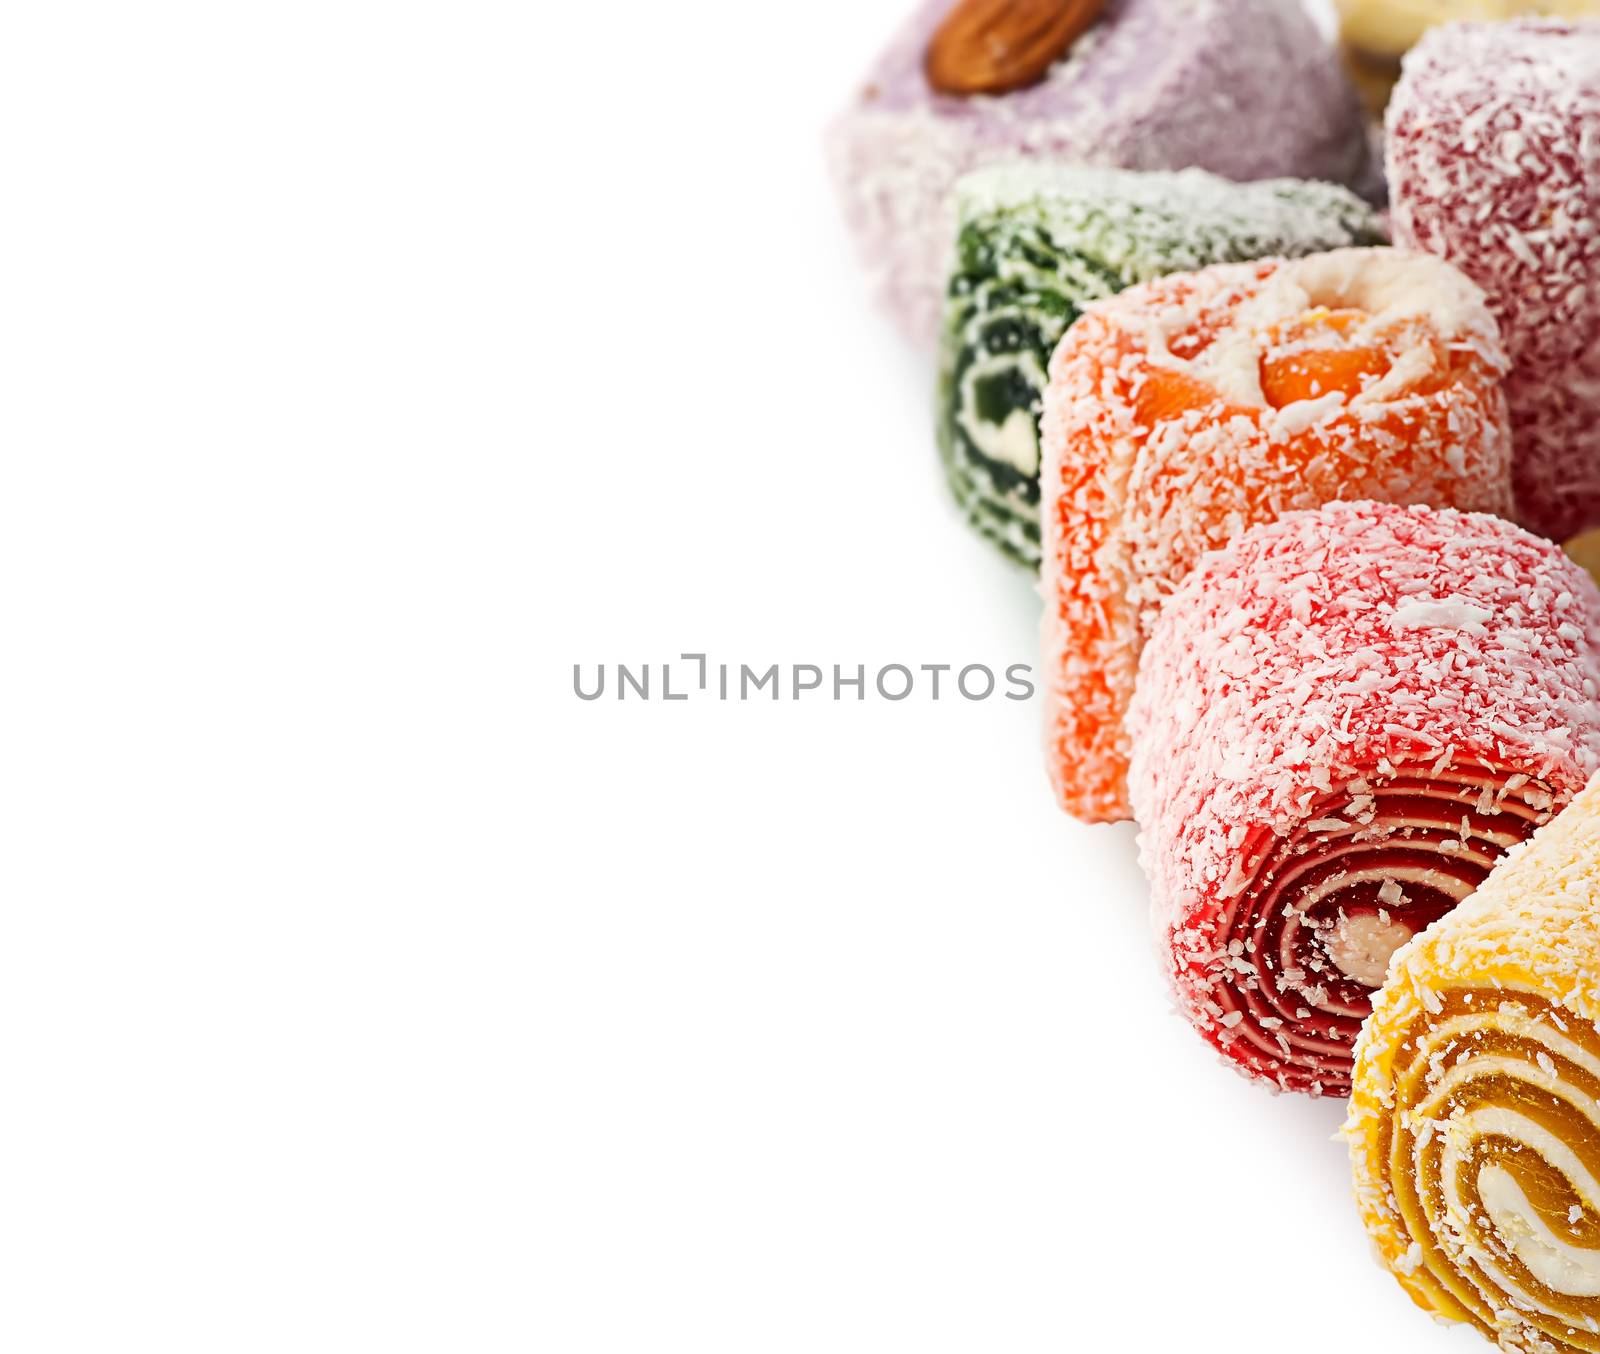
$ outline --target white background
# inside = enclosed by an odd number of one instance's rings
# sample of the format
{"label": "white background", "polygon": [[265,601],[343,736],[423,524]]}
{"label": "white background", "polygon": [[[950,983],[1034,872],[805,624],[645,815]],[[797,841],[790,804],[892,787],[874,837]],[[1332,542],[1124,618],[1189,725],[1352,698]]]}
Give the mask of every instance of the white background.
{"label": "white background", "polygon": [[1079,828],[1054,810],[1041,772],[1035,703],[580,703],[572,663],[659,663],[687,650],[747,663],[1033,662],[1034,595],[947,507],[929,436],[929,373],[868,306],[823,176],[819,131],[898,17],[897,1],[569,5],[277,3],[18,6],[0,40],[3,179],[0,807],[0,1349],[35,1351],[969,1352],[1452,1348],[1372,1263],[1348,1198],[1337,1106],[1270,1096],[1229,1073],[1169,1011],[1149,942],[1131,828]]}

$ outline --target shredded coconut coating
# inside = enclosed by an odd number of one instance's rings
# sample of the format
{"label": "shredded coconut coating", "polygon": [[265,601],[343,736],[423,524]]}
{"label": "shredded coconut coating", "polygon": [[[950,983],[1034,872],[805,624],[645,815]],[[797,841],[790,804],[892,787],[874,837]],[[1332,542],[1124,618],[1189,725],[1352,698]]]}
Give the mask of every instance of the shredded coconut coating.
{"label": "shredded coconut coating", "polygon": [[1034,162],[975,172],[956,185],[960,233],[947,295],[940,352],[938,441],[952,492],[975,527],[1021,564],[1037,570],[1040,556],[1038,424],[1050,355],[1086,303],[1136,283],[1220,263],[1299,255],[1386,241],[1377,212],[1348,190],[1330,184],[1281,179],[1239,185],[1200,171],[1142,172],[1073,168]]}
{"label": "shredded coconut coating", "polygon": [[1431,31],[1408,56],[1388,116],[1388,160],[1396,240],[1448,258],[1485,289],[1515,366],[1506,384],[1517,448],[1515,484],[1520,521],[1560,541],[1600,522],[1600,21],[1524,20],[1492,25],[1453,25]]}
{"label": "shredded coconut coating", "polygon": [[1476,288],[1448,265],[1426,256],[1385,249],[1351,249],[1296,260],[1221,266],[1162,279],[1090,305],[1061,341],[1052,363],[1042,428],[1043,656],[1047,759],[1059,802],[1085,820],[1126,818],[1128,737],[1123,725],[1142,646],[1161,603],[1205,551],[1220,547],[1247,526],[1334,500],[1372,499],[1509,514],[1510,438],[1500,381],[1506,366],[1495,325]]}
{"label": "shredded coconut coating", "polygon": [[922,72],[926,46],[955,0],[931,0],[916,12],[870,71],[857,98],[829,129],[826,148],[844,211],[879,295],[910,337],[931,346],[937,331],[943,281],[955,234],[952,186],[964,172],[1034,158],[1143,171],[1198,167],[1239,181],[1276,177],[1323,179],[1369,190],[1375,177],[1359,104],[1334,51],[1301,5],[1280,0],[1110,0],[1101,18],[1037,85],[1003,96],[962,98],[935,94]]}
{"label": "shredded coconut coating", "polygon": [[1469,895],[1503,853],[1574,795],[1600,763],[1600,591],[1557,547],[1497,517],[1370,503],[1338,503],[1254,528],[1202,562],[1167,602],[1144,651],[1130,724],[1135,746],[1130,780],[1157,933],[1182,1014],[1243,1073],[1283,1089],[1343,1095],[1349,1088],[1353,1039],[1395,947]]}
{"label": "shredded coconut coating", "polygon": [[1378,1257],[1420,1306],[1445,1319],[1470,1322],[1509,1351],[1600,1350],[1600,941],[1600,782],[1594,782],[1527,844],[1512,852],[1471,899],[1398,952],[1358,1044],[1355,1082],[1346,1126],[1359,1208]]}

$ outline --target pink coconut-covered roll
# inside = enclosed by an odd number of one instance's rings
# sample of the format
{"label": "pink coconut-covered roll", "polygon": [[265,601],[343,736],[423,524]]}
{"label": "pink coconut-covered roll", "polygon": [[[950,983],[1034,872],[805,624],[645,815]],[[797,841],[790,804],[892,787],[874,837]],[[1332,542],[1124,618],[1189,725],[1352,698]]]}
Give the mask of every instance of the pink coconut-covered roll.
{"label": "pink coconut-covered roll", "polygon": [[1560,541],[1600,522],[1600,21],[1521,20],[1507,23],[1445,26],[1428,33],[1408,57],[1388,115],[1388,160],[1396,241],[1444,256],[1482,286],[1501,325],[1514,367],[1506,386],[1517,450],[1515,485],[1520,521]]}
{"label": "pink coconut-covered roll", "polygon": [[848,221],[880,294],[908,334],[930,344],[937,331],[944,281],[955,234],[954,183],[970,169],[1037,158],[1126,169],[1163,170],[1196,166],[1235,180],[1289,177],[1330,180],[1368,189],[1374,176],[1361,109],[1333,47],[1299,3],[1274,0],[930,0],[916,11],[868,74],[856,99],[829,131],[829,157]]}
{"label": "pink coconut-covered roll", "polygon": [[1335,504],[1254,528],[1203,561],[1166,603],[1143,654],[1130,722],[1135,744],[1130,781],[1158,934],[1182,1014],[1244,1074],[1286,1090],[1347,1095],[1356,1035],[1396,948],[1472,893],[1501,855],[1568,802],[1600,764],[1600,595],[1592,581],[1555,546],[1497,517],[1366,502]]}

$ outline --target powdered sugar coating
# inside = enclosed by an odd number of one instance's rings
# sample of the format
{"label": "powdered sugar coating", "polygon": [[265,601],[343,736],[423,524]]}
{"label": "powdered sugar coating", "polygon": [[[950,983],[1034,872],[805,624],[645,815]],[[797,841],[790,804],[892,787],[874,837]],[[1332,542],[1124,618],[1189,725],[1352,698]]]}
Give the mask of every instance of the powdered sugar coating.
{"label": "powdered sugar coating", "polygon": [[[1445,864],[1481,836],[1484,864],[1576,793],[1600,764],[1600,591],[1555,546],[1494,516],[1369,503],[1337,503],[1254,528],[1203,560],[1162,609],[1144,653],[1129,723],[1135,741],[1130,783],[1157,932],[1183,1014],[1246,1074],[1286,1088],[1343,1092],[1348,1082],[1353,1025],[1317,1059],[1313,1042],[1273,1058],[1270,1040],[1248,1039],[1228,1013],[1248,1006],[1252,995],[1218,956],[1220,927],[1271,883],[1260,871],[1281,843],[1314,829],[1297,869],[1317,860],[1316,852],[1363,843],[1379,864],[1393,868],[1397,856]],[[1440,804],[1458,801],[1463,818],[1519,815],[1516,830],[1461,828],[1459,852],[1425,833],[1395,832],[1408,798],[1432,821]],[[1404,787],[1388,822],[1373,822],[1370,809],[1391,784]]]}
{"label": "powdered sugar coating", "polygon": [[1358,103],[1332,48],[1299,4],[1273,0],[1109,0],[1103,16],[1039,84],[1001,97],[957,98],[934,93],[922,72],[927,43],[954,0],[929,0],[908,22],[870,72],[855,103],[835,122],[828,135],[829,159],[848,219],[880,294],[910,336],[929,343],[936,332],[942,284],[954,235],[953,184],[970,169],[1036,158],[1131,169],[1202,168],[1238,181],[1288,176],[1371,186],[1371,159]]}
{"label": "powdered sugar coating", "polygon": [[[1509,511],[1510,439],[1500,382],[1506,360],[1479,291],[1448,265],[1427,256],[1386,249],[1350,249],[1289,261],[1219,266],[1146,284],[1091,305],[1057,348],[1046,393],[1042,435],[1043,639],[1047,757],[1059,800],[1068,811],[1087,819],[1125,818],[1128,738],[1123,726],[1141,648],[1161,603],[1205,551],[1223,545],[1246,526],[1337,499],[1375,499],[1505,513]],[[1382,358],[1356,388],[1275,406],[1262,376],[1318,354],[1323,341],[1349,342]],[[1359,318],[1342,336],[1328,318],[1332,311]]]}
{"label": "powdered sugar coating", "polygon": [[1395,240],[1447,257],[1483,287],[1500,322],[1514,367],[1506,385],[1517,449],[1515,485],[1520,521],[1559,540],[1600,522],[1600,22],[1525,20],[1491,25],[1453,25],[1431,31],[1408,57],[1388,114],[1388,156]]}

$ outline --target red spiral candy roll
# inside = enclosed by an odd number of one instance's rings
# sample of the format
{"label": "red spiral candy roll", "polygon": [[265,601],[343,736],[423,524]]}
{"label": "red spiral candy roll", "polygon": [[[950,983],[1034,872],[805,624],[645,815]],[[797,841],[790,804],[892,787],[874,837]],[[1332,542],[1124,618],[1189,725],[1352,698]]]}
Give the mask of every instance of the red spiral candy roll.
{"label": "red spiral candy roll", "polygon": [[1162,945],[1182,1014],[1243,1073],[1289,1091],[1348,1094],[1354,1040],[1395,949],[1469,896],[1503,854],[1568,802],[1600,764],[1600,591],[1551,543],[1490,515],[1360,502],[1334,504],[1251,529],[1204,560],[1163,606],[1144,650],[1129,723],[1133,738],[1130,787]]}

